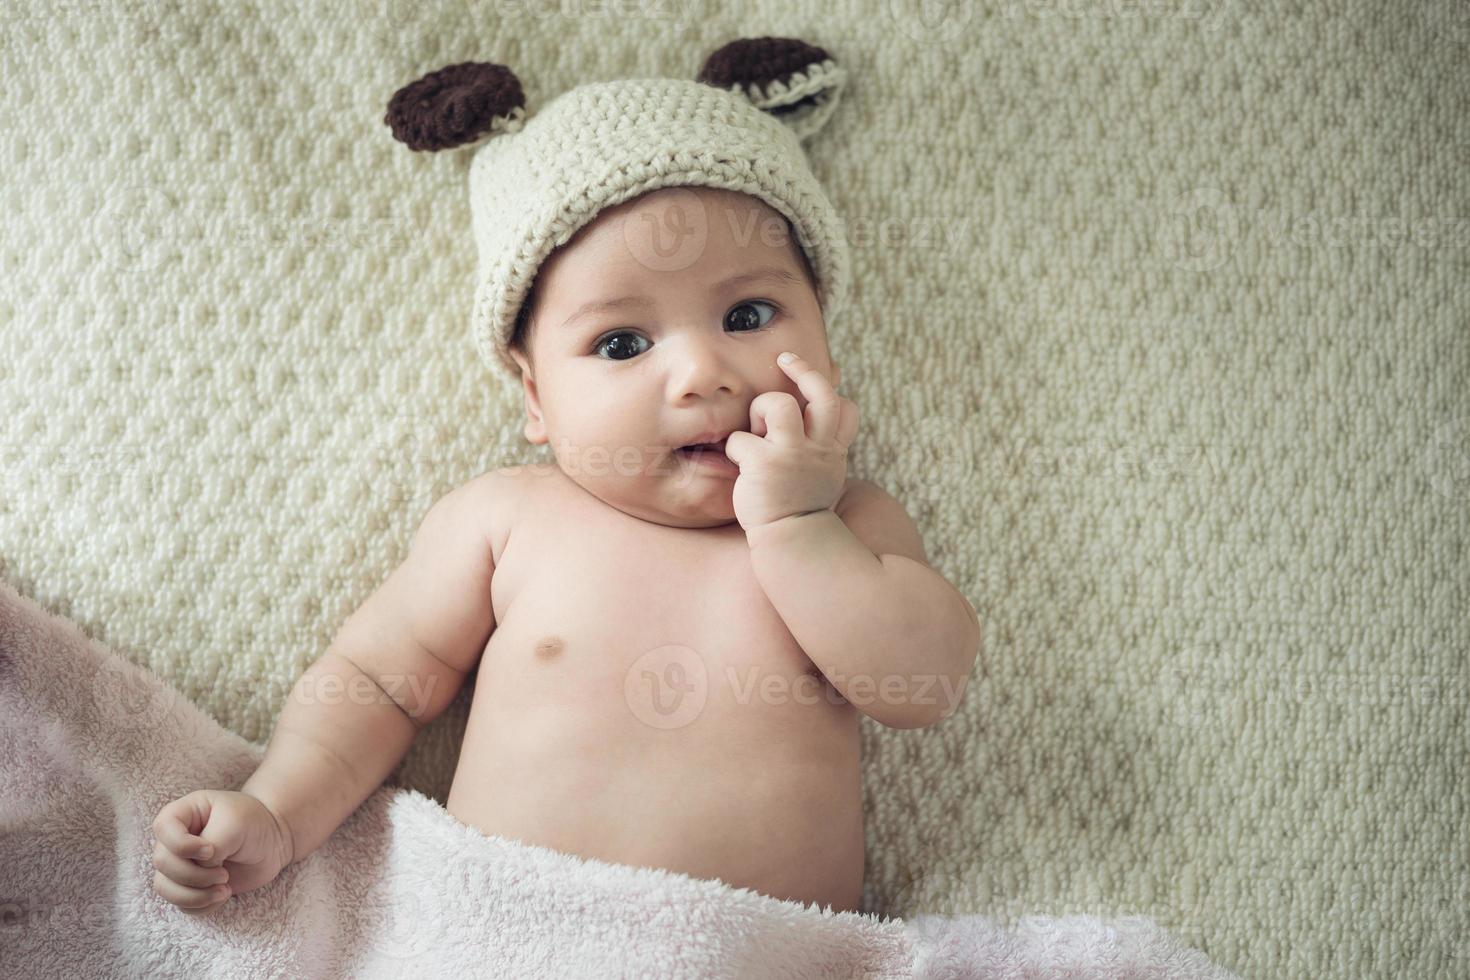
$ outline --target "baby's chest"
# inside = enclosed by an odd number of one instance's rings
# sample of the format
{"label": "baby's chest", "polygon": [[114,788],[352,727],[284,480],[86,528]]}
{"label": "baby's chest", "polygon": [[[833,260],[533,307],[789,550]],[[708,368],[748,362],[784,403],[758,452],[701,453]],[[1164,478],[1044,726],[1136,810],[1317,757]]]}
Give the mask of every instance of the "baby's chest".
{"label": "baby's chest", "polygon": [[672,673],[693,678],[701,672],[709,685],[739,690],[772,676],[790,681],[802,674],[817,674],[756,579],[743,538],[731,535],[702,547],[646,549],[610,538],[577,541],[566,537],[535,552],[533,561],[496,572],[497,628],[486,651],[486,662],[502,674],[554,698],[558,690],[571,698],[592,688],[619,690],[649,674],[668,680]]}

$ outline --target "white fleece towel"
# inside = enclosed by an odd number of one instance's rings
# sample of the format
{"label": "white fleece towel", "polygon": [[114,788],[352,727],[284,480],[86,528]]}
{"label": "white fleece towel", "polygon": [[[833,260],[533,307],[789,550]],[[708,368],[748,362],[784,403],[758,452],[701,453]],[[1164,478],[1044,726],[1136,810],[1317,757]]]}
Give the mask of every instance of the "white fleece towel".
{"label": "white fleece towel", "polygon": [[260,763],[265,750],[225,730],[170,686],[0,582],[0,977],[392,977],[431,975],[506,977],[1013,977],[1032,976],[1229,978],[1198,952],[1180,947],[1147,919],[1109,925],[1090,917],[1030,921],[1010,932],[979,916],[898,919],[821,909],[667,871],[590,860],[480,832],[453,818],[438,802],[411,789],[380,787],[322,846],[268,885],[204,915],[185,914],[152,891],[152,819],[165,802],[196,788],[237,788]]}

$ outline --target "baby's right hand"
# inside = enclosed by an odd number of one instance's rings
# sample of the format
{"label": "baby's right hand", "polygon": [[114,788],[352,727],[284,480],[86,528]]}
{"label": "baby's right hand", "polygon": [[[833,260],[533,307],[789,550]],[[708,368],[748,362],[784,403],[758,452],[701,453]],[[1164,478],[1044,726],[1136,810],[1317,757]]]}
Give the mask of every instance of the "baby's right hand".
{"label": "baby's right hand", "polygon": [[240,791],[198,790],[165,804],[151,825],[156,841],[153,854],[155,892],[187,912],[207,912],[223,904],[231,895],[244,893],[269,883],[291,862],[293,845],[289,830],[258,798]]}

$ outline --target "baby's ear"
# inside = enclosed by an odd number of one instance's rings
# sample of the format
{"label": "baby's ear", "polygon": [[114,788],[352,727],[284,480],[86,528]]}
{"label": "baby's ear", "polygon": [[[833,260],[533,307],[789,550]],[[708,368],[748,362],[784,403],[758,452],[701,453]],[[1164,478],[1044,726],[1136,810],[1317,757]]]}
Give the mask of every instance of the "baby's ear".
{"label": "baby's ear", "polygon": [[519,79],[507,66],[492,63],[463,62],[435,71],[400,89],[391,98],[384,121],[391,128],[393,136],[414,150],[441,150],[477,142],[502,132],[516,132],[525,121],[525,98]]}
{"label": "baby's ear", "polygon": [[774,115],[793,130],[800,139],[805,139],[821,129],[834,111],[846,79],[846,73],[825,50],[794,38],[760,37],[735,40],[717,49],[705,61],[697,76],[697,81],[743,94],[757,107]]}

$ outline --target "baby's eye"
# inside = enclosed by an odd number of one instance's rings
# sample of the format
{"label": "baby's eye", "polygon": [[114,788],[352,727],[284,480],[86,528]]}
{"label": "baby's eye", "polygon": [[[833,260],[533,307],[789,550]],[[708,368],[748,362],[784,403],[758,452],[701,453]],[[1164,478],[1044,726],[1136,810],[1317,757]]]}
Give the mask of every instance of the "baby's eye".
{"label": "baby's eye", "polygon": [[627,356],[620,356],[616,353],[609,355],[605,359],[616,360],[626,360],[637,354],[638,350],[626,350],[630,345],[626,343],[616,343],[624,338],[630,338],[634,340],[644,340],[637,334],[626,331],[621,331],[606,336],[595,345],[594,350],[599,353],[605,350],[616,351],[624,351]]}
{"label": "baby's eye", "polygon": [[757,306],[764,306],[772,309],[774,318],[776,307],[771,303],[760,300],[751,300],[740,303],[729,312],[726,317],[726,324],[733,322],[745,325],[737,328],[737,332],[743,332],[761,327],[765,325],[757,315],[752,323],[749,316],[742,313],[741,311]]}
{"label": "baby's eye", "polygon": [[[761,300],[747,300],[733,307],[725,318],[725,325],[734,332],[748,332],[765,327],[779,310],[773,303]],[[638,341],[647,342],[641,335],[628,331],[619,331],[602,337],[594,346],[594,352],[608,360],[627,360],[642,352],[633,345]],[[757,306],[764,306],[773,311],[769,319],[762,321],[759,314],[752,315],[741,311]]]}

